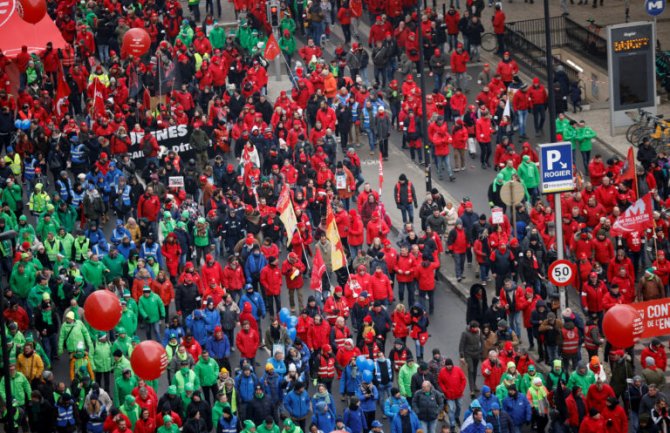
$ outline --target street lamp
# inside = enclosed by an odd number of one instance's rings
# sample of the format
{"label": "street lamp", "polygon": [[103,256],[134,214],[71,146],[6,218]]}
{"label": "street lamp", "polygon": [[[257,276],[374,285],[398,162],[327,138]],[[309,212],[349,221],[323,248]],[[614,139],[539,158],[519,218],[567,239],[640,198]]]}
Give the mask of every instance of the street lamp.
{"label": "street lamp", "polygon": [[421,96],[422,115],[421,118],[421,131],[424,156],[424,166],[426,186],[426,191],[430,193],[432,186],[430,144],[427,135],[427,120],[426,93],[424,62],[424,56],[423,35],[421,25],[423,12],[426,7],[426,0],[424,0],[420,3],[419,14],[419,21],[417,26],[419,49],[419,72]]}

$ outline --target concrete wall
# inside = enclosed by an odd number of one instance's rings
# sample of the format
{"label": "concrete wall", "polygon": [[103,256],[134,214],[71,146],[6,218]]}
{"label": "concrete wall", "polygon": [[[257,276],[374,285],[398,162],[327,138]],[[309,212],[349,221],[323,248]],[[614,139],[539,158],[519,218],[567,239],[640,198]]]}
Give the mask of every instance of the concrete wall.
{"label": "concrete wall", "polygon": [[585,104],[591,105],[591,108],[606,108],[609,104],[609,79],[606,71],[572,52],[571,50],[563,48],[554,48],[553,54],[565,62],[569,60],[574,63],[584,71],[580,74],[585,83],[586,91],[582,96]]}

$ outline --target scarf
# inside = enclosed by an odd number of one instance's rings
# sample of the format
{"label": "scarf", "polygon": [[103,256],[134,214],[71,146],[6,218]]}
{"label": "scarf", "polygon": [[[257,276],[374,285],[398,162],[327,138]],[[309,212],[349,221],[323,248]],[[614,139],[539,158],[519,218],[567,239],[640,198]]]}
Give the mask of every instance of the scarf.
{"label": "scarf", "polygon": [[52,312],[47,310],[42,310],[42,313],[41,311],[43,321],[49,326],[53,324],[53,319]]}
{"label": "scarf", "polygon": [[326,391],[322,393],[317,392],[316,394],[315,392],[314,399],[317,400],[321,400],[325,402],[328,407],[331,403],[330,396],[328,392],[329,391]]}

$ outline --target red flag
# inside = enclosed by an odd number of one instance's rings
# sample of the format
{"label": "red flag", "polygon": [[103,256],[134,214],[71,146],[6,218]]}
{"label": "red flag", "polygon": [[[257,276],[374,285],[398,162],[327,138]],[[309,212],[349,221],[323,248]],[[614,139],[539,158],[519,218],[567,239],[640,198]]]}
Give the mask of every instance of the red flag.
{"label": "red flag", "polygon": [[280,48],[274,34],[271,33],[266,43],[264,54],[264,57],[269,61],[274,60],[281,52]]}
{"label": "red flag", "polygon": [[93,103],[92,110],[93,108],[93,113],[96,117],[105,115],[105,104],[103,90],[103,86],[96,77],[93,84]]}
{"label": "red flag", "polygon": [[612,227],[613,231],[620,232],[642,232],[648,228],[652,228],[654,223],[653,216],[653,206],[651,193],[648,193],[630,206],[626,210],[623,214],[619,216]]}
{"label": "red flag", "polygon": [[315,253],[313,261],[312,271],[311,275],[310,288],[315,291],[322,292],[322,277],[326,269],[325,263],[322,256],[319,248],[315,248]]}
{"label": "red flag", "polygon": [[627,157],[620,178],[621,181],[634,180],[636,176],[636,172],[634,156],[634,151],[632,147],[629,147]]}
{"label": "red flag", "polygon": [[150,110],[151,108],[151,98],[149,90],[146,88],[145,87],[143,94],[143,103],[145,110]]}
{"label": "red flag", "polygon": [[56,92],[56,97],[54,101],[54,108],[58,116],[62,117],[66,114],[68,105],[68,97],[70,93],[70,89],[66,81],[63,73],[60,73]]}
{"label": "red flag", "polygon": [[379,188],[380,196],[381,196],[383,181],[384,177],[383,176],[383,159],[381,154],[380,152],[379,163]]}

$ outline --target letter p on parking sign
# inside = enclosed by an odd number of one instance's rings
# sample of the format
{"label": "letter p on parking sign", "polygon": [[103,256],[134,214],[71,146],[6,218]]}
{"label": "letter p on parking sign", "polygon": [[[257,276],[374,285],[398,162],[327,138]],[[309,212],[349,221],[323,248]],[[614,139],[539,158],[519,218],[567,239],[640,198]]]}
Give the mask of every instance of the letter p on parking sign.
{"label": "letter p on parking sign", "polygon": [[540,172],[542,192],[546,194],[573,190],[575,186],[574,182],[573,161],[572,146],[570,142],[560,142],[540,145],[540,155],[541,163]]}

